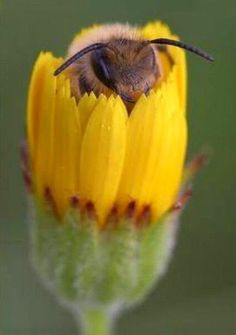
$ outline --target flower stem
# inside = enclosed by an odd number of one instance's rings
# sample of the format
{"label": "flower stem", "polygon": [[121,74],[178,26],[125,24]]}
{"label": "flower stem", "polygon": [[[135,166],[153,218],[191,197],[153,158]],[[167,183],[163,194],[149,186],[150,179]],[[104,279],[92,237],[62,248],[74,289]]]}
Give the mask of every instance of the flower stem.
{"label": "flower stem", "polygon": [[111,335],[112,322],[112,318],[108,310],[104,309],[89,309],[91,310],[82,311],[80,314],[80,320],[82,328],[82,334],[85,335]]}

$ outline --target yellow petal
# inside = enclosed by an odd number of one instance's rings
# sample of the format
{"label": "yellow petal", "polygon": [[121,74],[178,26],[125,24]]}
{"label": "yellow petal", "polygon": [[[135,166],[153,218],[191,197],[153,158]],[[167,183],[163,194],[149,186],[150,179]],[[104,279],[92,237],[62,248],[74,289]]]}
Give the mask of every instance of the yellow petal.
{"label": "yellow petal", "polygon": [[[28,139],[31,156],[32,160],[36,154],[37,143],[40,131],[39,123],[41,122],[41,115],[45,113],[45,109],[49,110],[50,106],[54,104],[53,97],[55,93],[55,88],[56,78],[52,75],[53,67],[57,67],[61,62],[63,60],[54,58],[51,53],[47,52],[48,53],[41,53],[37,59],[34,66],[29,88],[28,100],[27,111],[27,133]],[[47,98],[47,101],[43,100]],[[49,117],[51,116],[49,111]]]}
{"label": "yellow petal", "polygon": [[151,198],[152,208],[154,212],[154,217],[155,219],[159,217],[167,210],[168,210],[173,203],[176,197],[178,191],[182,173],[186,149],[187,135],[187,130],[186,121],[182,112],[179,110],[172,114],[168,121],[168,125],[163,133],[162,144],[158,156],[158,160],[155,177],[152,179],[153,186]]}
{"label": "yellow petal", "polygon": [[58,213],[62,217],[68,204],[69,197],[78,192],[78,179],[81,133],[78,110],[76,104],[75,99],[71,97],[70,84],[63,74],[57,77],[52,74],[62,61],[61,59],[57,59],[50,53],[42,53],[36,62],[31,81],[29,93],[27,122],[28,130],[28,137],[30,148],[30,154],[32,162],[33,176],[33,180],[37,192],[40,196],[44,196],[45,189],[49,188],[52,193]]}
{"label": "yellow petal", "polygon": [[[181,108],[183,113],[185,114],[186,110],[186,105],[187,85],[187,75],[186,56],[186,52],[182,49],[177,47],[169,46],[168,45],[168,50],[174,62],[173,70],[177,71],[176,72],[176,83],[177,89],[179,96],[180,106]],[[173,35],[172,38],[176,40],[179,40],[179,36]]]}
{"label": "yellow petal", "polygon": [[153,209],[155,219],[171,206],[179,186],[186,146],[186,121],[180,109],[176,87],[173,74],[156,92],[152,92],[148,97],[142,96],[134,108],[128,122],[127,139],[127,148],[123,172],[117,197],[117,201],[123,210],[129,201],[135,201],[139,211],[145,205],[150,205]]}
{"label": "yellow petal", "polygon": [[162,144],[162,139],[168,117],[168,110],[163,97],[163,92],[160,90],[158,94],[152,92],[148,97],[142,96],[134,108],[128,122],[127,139],[127,147],[124,168],[117,198],[122,207],[130,201],[135,200],[138,206],[149,203],[152,186],[152,179],[154,174],[155,174],[159,151]]}
{"label": "yellow petal", "polygon": [[97,102],[97,99],[93,92],[92,93],[88,95],[87,93],[81,98],[78,105],[78,109],[80,118],[80,121],[82,133],[84,133],[88,121],[90,116],[92,113]]}
{"label": "yellow petal", "polygon": [[[170,114],[172,114],[178,110],[179,110],[180,104],[178,87],[177,82],[177,71],[176,66],[174,66],[167,79],[163,84],[161,88],[160,88],[163,93],[167,105],[167,109]],[[159,88],[158,88],[154,90],[156,90],[157,93],[159,90]]]}
{"label": "yellow petal", "polygon": [[120,98],[115,98],[112,96],[108,99],[103,96],[99,101],[94,110],[89,120],[84,136],[81,149],[80,182],[80,192],[82,199],[92,201],[95,205],[101,225],[103,223],[108,211],[112,206],[114,202],[122,170],[125,152],[126,140],[126,130],[127,112]]}
{"label": "yellow petal", "polygon": [[32,81],[31,82],[29,98],[28,117],[28,134],[30,146],[30,154],[32,161],[32,168],[35,175],[35,184],[37,192],[42,195],[46,186],[50,184],[52,169],[52,155],[53,135],[56,89],[56,79],[53,75],[53,73],[58,64],[58,60],[49,53],[46,53],[41,55],[36,63]]}
{"label": "yellow petal", "polygon": [[162,38],[171,38],[172,35],[168,26],[160,21],[154,21],[148,23],[140,29],[142,34],[144,37],[145,38],[151,40],[151,39]]}
{"label": "yellow petal", "polygon": [[184,114],[186,113],[187,93],[187,73],[186,56],[185,52],[182,50],[180,50],[177,57],[177,79],[179,92],[180,100],[180,105]]}
{"label": "yellow petal", "polygon": [[79,120],[78,110],[75,99],[70,96],[70,84],[68,79],[64,81],[63,86],[60,82],[60,87],[57,91],[55,110],[55,117],[53,137],[53,168],[52,180],[50,185],[58,214],[61,218],[63,216],[68,206],[70,197],[78,193],[79,162],[81,141],[81,130]]}
{"label": "yellow petal", "polygon": [[[171,70],[171,66],[172,66],[170,62],[169,57],[165,54],[167,53],[161,52],[159,54],[161,66],[162,66],[162,81],[165,81],[167,78]],[[159,82],[158,83],[159,85]]]}

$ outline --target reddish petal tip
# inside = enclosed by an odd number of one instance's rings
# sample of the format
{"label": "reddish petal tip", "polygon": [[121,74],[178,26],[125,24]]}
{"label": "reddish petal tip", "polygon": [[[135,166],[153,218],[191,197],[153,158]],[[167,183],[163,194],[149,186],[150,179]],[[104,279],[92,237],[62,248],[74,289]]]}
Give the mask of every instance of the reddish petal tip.
{"label": "reddish petal tip", "polygon": [[50,187],[46,186],[48,187],[45,187],[44,192],[44,196],[45,200],[49,207],[54,213],[56,215],[58,215],[56,207],[56,204],[51,191]]}
{"label": "reddish petal tip", "polygon": [[97,218],[96,213],[95,207],[93,202],[91,201],[89,201],[85,203],[85,211],[89,219],[95,220]]}
{"label": "reddish petal tip", "polygon": [[207,153],[203,152],[197,155],[188,163],[187,168],[192,174],[194,174],[206,164],[208,160],[209,155]]}
{"label": "reddish petal tip", "polygon": [[77,195],[73,195],[70,199],[70,203],[72,208],[78,208],[80,203],[79,201],[79,197]]}
{"label": "reddish petal tip", "polygon": [[176,203],[172,206],[171,211],[171,212],[175,211],[180,210],[185,207],[185,206],[189,200],[192,195],[192,189],[188,189],[184,191],[180,196]]}
{"label": "reddish petal tip", "polygon": [[28,170],[27,171],[23,165],[22,167],[22,174],[25,187],[28,192],[32,193],[33,189],[32,191],[32,184],[31,175]]}
{"label": "reddish petal tip", "polygon": [[137,224],[140,225],[146,225],[150,223],[151,221],[151,209],[150,205],[145,205],[142,210],[137,220]]}
{"label": "reddish petal tip", "polygon": [[131,201],[127,206],[125,212],[125,216],[129,219],[130,219],[134,218],[136,207],[136,203],[135,201]]}
{"label": "reddish petal tip", "polygon": [[118,210],[116,205],[113,205],[113,206],[109,213],[107,217],[106,224],[105,226],[109,226],[112,227],[117,225],[119,221],[118,218]]}
{"label": "reddish petal tip", "polygon": [[28,145],[26,140],[22,141],[22,142],[20,146],[20,156],[22,164],[26,167],[28,167],[29,158]]}

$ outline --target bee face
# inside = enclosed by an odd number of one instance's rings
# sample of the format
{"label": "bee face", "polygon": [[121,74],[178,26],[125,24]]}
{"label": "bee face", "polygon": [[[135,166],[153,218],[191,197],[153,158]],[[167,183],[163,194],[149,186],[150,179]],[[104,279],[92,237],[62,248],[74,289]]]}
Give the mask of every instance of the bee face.
{"label": "bee face", "polygon": [[144,93],[148,93],[155,83],[159,75],[160,77],[160,70],[157,64],[156,56],[152,46],[144,41],[139,41],[123,39],[116,39],[111,41],[110,41],[106,48],[100,49],[93,52],[92,57],[92,64],[95,74],[102,84],[106,86],[123,98],[124,102],[133,103]]}

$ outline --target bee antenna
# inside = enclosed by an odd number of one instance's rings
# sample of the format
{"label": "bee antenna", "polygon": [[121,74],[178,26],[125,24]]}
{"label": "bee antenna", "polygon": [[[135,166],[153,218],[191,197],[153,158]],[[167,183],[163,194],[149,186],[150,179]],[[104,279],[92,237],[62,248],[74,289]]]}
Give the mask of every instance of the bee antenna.
{"label": "bee antenna", "polygon": [[56,76],[66,69],[68,67],[86,54],[95,50],[103,48],[107,46],[106,44],[102,43],[95,43],[93,44],[92,44],[79,51],[67,60],[59,67],[55,70],[54,75],[55,76]]}
{"label": "bee antenna", "polygon": [[198,48],[191,45],[185,43],[181,41],[168,39],[166,38],[159,38],[157,39],[151,40],[150,43],[165,45],[170,45],[182,48],[195,54],[209,61],[213,62],[214,60],[214,59],[211,55],[204,51]]}

